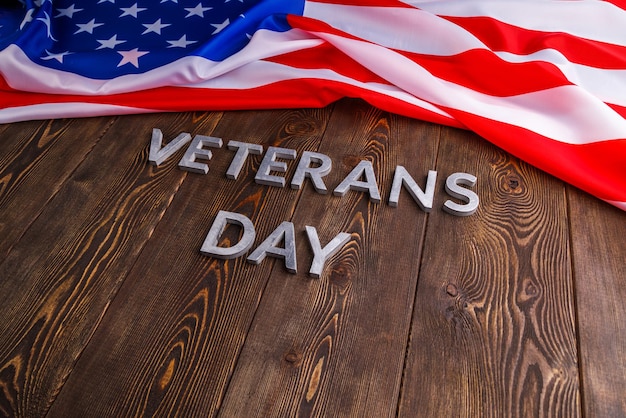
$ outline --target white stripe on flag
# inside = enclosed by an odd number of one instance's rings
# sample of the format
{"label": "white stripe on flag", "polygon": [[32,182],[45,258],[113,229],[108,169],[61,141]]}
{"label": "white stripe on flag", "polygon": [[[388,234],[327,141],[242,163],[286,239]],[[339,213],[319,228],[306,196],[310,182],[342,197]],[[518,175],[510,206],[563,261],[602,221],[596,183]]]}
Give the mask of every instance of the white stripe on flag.
{"label": "white stripe on flag", "polygon": [[532,30],[548,32],[561,32],[570,34],[577,37],[620,45],[626,45],[626,11],[608,2],[595,0],[578,0],[574,1],[552,0],[527,0],[523,1],[485,0],[460,1],[456,0],[401,0],[402,2],[441,16],[468,17],[476,17],[483,16],[495,19],[508,24]]}
{"label": "white stripe on flag", "polygon": [[577,86],[563,86],[546,90],[508,97],[493,97],[437,78],[411,60],[389,49],[370,43],[324,33],[316,33],[322,38],[326,39],[349,56],[393,84],[420,98],[439,106],[456,109],[495,120],[522,127],[559,141],[574,144],[582,144],[622,138],[626,130],[626,121],[601,101]]}
{"label": "white stripe on flag", "polygon": [[102,104],[98,104],[78,102],[74,103],[70,102],[52,103],[13,107],[2,109],[0,111],[0,123],[8,123],[34,119],[32,115],[36,115],[36,119],[49,119],[64,118],[85,117],[114,115],[133,114],[155,112],[152,110],[132,107]]}

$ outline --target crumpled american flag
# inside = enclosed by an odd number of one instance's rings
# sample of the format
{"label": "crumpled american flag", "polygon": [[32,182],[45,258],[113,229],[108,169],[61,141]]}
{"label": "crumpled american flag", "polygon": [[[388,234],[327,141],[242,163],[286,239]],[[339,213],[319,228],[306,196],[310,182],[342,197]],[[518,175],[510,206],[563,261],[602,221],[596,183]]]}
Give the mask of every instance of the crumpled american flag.
{"label": "crumpled american flag", "polygon": [[324,106],[342,97],[359,97],[384,110],[472,131],[522,159],[626,211],[626,13],[624,0],[438,0],[22,0],[0,7],[0,123],[36,119],[187,110],[219,110]]}

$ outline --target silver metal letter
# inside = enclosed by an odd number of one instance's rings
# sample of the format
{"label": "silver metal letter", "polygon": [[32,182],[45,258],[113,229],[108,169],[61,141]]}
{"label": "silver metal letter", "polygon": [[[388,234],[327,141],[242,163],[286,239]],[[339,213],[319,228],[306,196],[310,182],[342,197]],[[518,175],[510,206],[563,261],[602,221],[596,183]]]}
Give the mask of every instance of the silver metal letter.
{"label": "silver metal letter", "polygon": [[458,185],[474,186],[477,180],[475,176],[467,173],[454,173],[447,178],[445,187],[447,193],[451,196],[462,200],[467,203],[464,205],[460,205],[448,199],[444,204],[443,210],[455,216],[469,216],[476,212],[479,205],[479,197],[472,191]]}
{"label": "silver metal letter", "polygon": [[[203,255],[215,257],[222,259],[230,259],[238,257],[244,254],[253,244],[255,237],[255,229],[250,219],[243,215],[236,213],[224,211],[219,212],[205,239],[200,251]],[[238,243],[230,247],[218,247],[219,239],[224,231],[227,224],[232,224],[241,226],[243,230],[242,236]]]}
{"label": "silver metal letter", "polygon": [[212,153],[210,150],[202,148],[205,146],[220,148],[222,145],[222,139],[218,138],[200,135],[196,135],[178,165],[180,169],[201,174],[205,174],[209,171],[208,164],[196,162],[196,159],[210,160],[212,157]]}
{"label": "silver metal letter", "polygon": [[188,133],[181,133],[164,147],[162,147],[163,136],[161,130],[156,128],[153,128],[148,161],[149,159],[150,164],[157,166],[159,165],[177,151],[184,145],[191,140],[191,135]]}
{"label": "silver metal letter", "polygon": [[397,166],[395,172],[388,204],[393,207],[397,207],[401,188],[404,185],[407,189],[409,193],[418,204],[423,211],[430,212],[432,208],[434,195],[437,172],[429,169],[425,193],[422,190],[403,166]]}
{"label": "silver metal letter", "polygon": [[[334,190],[332,194],[339,196],[344,196],[348,190],[353,190],[369,192],[370,200],[376,203],[380,203],[381,199],[378,189],[373,169],[371,162],[367,160],[363,160],[358,164]],[[365,176],[365,181],[359,180]]]}
{"label": "silver metal letter", "polygon": [[261,163],[255,178],[255,182],[259,184],[272,186],[283,187],[285,186],[285,179],[282,177],[274,175],[269,175],[270,171],[280,172],[283,173],[287,171],[287,163],[275,160],[279,158],[294,160],[297,154],[295,150],[277,147],[269,147]]}
{"label": "silver metal letter", "polygon": [[[326,155],[320,153],[305,151],[303,153],[291,183],[291,188],[296,189],[300,189],[306,177],[310,178],[316,191],[321,194],[327,194],[327,189],[322,179],[322,177],[330,173],[332,169],[332,160]],[[317,167],[311,167],[311,162],[318,164],[320,165]]]}
{"label": "silver metal letter", "polygon": [[226,173],[226,177],[230,179],[237,179],[248,155],[250,154],[255,155],[260,155],[263,151],[262,145],[245,143],[232,140],[228,142],[228,149],[237,151]]}
{"label": "silver metal letter", "polygon": [[[283,258],[287,270],[292,273],[297,273],[297,265],[294,227],[292,223],[285,221],[280,224],[246,259],[253,264],[259,264],[265,259],[266,255],[278,258]],[[276,247],[284,238],[284,248]]]}
{"label": "silver metal letter", "polygon": [[350,234],[343,232],[340,233],[334,238],[322,249],[317,232],[315,227],[309,226],[305,226],[311,247],[314,253],[314,258],[309,273],[313,277],[318,278],[320,277],[327,259],[329,258],[337,252],[350,240],[351,236]]}

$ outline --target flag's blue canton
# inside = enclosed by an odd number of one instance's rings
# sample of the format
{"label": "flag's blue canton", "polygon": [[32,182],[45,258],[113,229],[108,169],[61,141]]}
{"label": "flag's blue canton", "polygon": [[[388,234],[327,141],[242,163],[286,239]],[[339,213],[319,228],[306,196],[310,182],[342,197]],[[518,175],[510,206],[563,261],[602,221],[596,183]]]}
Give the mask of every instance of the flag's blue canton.
{"label": "flag's blue canton", "polygon": [[108,79],[126,74],[142,73],[170,63],[183,56],[198,55],[216,61],[222,60],[245,46],[254,32],[260,27],[282,30],[286,29],[281,19],[269,18],[286,14],[302,14],[304,0],[71,0],[26,0],[24,8],[0,10],[0,50],[10,43],[16,43],[34,62],[47,67],[65,70],[96,79]]}

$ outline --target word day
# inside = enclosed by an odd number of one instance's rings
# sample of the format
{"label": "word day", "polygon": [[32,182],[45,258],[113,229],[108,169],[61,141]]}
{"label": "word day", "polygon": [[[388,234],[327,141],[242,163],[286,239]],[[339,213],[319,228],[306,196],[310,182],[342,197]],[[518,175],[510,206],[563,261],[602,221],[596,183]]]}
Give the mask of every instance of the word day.
{"label": "word day", "polygon": [[[244,254],[251,248],[256,236],[254,225],[249,218],[244,215],[232,212],[219,211],[202,245],[200,252],[204,255],[224,259],[236,258]],[[261,243],[249,254],[246,260],[251,263],[259,265],[268,256],[283,259],[285,267],[290,273],[297,273],[297,265],[294,223],[284,221]],[[327,260],[344,246],[351,238],[350,234],[344,232],[340,233],[322,248],[316,228],[311,226],[305,226],[306,233],[314,256],[308,273],[315,278],[319,278]],[[228,224],[237,225],[242,229],[241,237],[237,243],[228,247],[219,246],[218,243]]]}
{"label": "word day", "polygon": [[[223,142],[221,138],[199,135],[193,137],[188,133],[181,133],[163,147],[163,135],[160,129],[154,128],[152,134],[149,153],[149,163],[158,166],[187,144],[191,142],[178,164],[180,169],[196,173],[207,174],[209,170],[207,161],[211,160],[213,154],[210,148],[222,148]],[[429,212],[433,206],[437,171],[428,170],[425,190],[421,189],[404,166],[396,166],[388,201],[389,206],[397,207],[401,190],[403,186],[423,211]],[[463,186],[474,186],[477,178],[471,174],[458,172],[447,177],[445,184],[446,194],[463,202],[459,203],[452,200],[446,200],[443,205],[443,210],[455,216],[467,216],[475,213],[480,202],[477,194]],[[316,192],[325,195],[328,191],[323,179],[332,169],[332,160],[327,155],[309,151],[303,151],[290,184],[292,189],[300,189],[307,178],[311,181]],[[287,172],[287,162],[278,160],[296,160],[297,150],[278,147],[268,147],[255,176],[255,182],[262,185],[284,187],[286,183],[286,178],[278,174]],[[333,191],[334,196],[343,196],[349,191],[358,191],[368,193],[370,200],[376,203],[382,202],[372,163],[366,160],[361,160]],[[236,152],[226,173],[226,177],[233,180],[237,179],[249,155],[263,155],[263,146],[231,140],[227,145],[228,149]]]}

